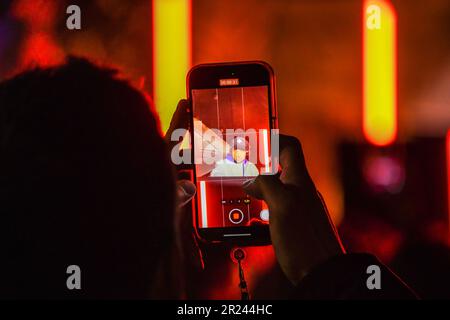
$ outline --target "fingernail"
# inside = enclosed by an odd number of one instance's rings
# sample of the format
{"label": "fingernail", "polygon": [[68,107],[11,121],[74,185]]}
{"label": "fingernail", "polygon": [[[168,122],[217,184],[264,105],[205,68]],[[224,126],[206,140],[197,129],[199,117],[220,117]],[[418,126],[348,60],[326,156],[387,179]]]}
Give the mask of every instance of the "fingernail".
{"label": "fingernail", "polygon": [[178,184],[179,190],[187,196],[194,196],[196,192],[196,189],[194,184],[192,183],[184,183],[182,182]]}
{"label": "fingernail", "polygon": [[254,184],[255,179],[249,179],[251,180],[244,181],[242,185],[245,189],[247,187],[250,186],[253,182]]}

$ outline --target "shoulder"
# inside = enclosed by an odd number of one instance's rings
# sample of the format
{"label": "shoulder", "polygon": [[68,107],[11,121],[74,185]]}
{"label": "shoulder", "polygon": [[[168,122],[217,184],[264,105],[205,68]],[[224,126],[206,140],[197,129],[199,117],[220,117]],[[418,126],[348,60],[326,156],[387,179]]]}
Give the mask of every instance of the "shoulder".
{"label": "shoulder", "polygon": [[230,164],[234,164],[234,162],[229,160],[230,159],[223,159],[216,162],[217,165]]}

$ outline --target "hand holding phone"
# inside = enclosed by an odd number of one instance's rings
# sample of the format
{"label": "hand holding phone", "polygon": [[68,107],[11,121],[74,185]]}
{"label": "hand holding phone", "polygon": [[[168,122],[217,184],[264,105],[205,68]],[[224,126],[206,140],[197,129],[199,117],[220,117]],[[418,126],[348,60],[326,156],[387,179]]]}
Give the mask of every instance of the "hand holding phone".
{"label": "hand holding phone", "polygon": [[245,191],[255,197],[266,201],[271,213],[270,229],[271,237],[278,263],[287,277],[294,285],[298,284],[303,277],[316,266],[334,256],[345,253],[338,234],[329,216],[327,209],[308,172],[300,143],[295,137],[280,135],[280,165],[282,170],[280,176],[272,175],[260,176],[244,187]]}
{"label": "hand holding phone", "polygon": [[268,224],[270,213],[266,203],[245,193],[242,186],[247,181],[260,175],[274,172],[271,148],[271,129],[277,129],[277,119],[275,103],[275,85],[273,71],[265,62],[241,62],[237,63],[205,64],[194,67],[189,73],[187,79],[188,95],[191,105],[191,142],[194,167],[194,178],[197,189],[194,206],[195,225],[197,234],[201,239],[211,242],[218,241],[230,241],[242,244],[270,244]]}

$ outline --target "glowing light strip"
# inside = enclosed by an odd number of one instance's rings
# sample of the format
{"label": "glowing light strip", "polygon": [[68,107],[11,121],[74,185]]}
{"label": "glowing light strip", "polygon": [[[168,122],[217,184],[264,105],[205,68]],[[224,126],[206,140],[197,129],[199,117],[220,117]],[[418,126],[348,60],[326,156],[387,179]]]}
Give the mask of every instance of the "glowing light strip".
{"label": "glowing light strip", "polygon": [[263,138],[264,152],[265,170],[266,173],[269,173],[270,171],[269,155],[268,148],[268,133],[267,129],[263,129]]}
{"label": "glowing light strip", "polygon": [[191,65],[191,0],[152,0],[153,24],[153,94],[154,102],[160,118],[163,131],[165,132],[169,126],[171,118],[179,100],[186,96],[186,75]]}
{"label": "glowing light strip", "polygon": [[363,116],[363,129],[366,139],[371,143],[378,146],[383,146],[391,144],[395,141],[397,133],[397,19],[395,10],[389,1],[383,0],[365,0],[363,8]]}
{"label": "glowing light strip", "polygon": [[207,207],[206,192],[206,188],[205,181],[200,181],[200,193],[201,199],[202,219],[202,226],[203,228],[207,228],[208,227],[207,214]]}
{"label": "glowing light strip", "polygon": [[446,146],[447,174],[447,182],[448,210],[449,230],[449,236],[448,240],[450,245],[450,128],[447,132],[446,139]]}

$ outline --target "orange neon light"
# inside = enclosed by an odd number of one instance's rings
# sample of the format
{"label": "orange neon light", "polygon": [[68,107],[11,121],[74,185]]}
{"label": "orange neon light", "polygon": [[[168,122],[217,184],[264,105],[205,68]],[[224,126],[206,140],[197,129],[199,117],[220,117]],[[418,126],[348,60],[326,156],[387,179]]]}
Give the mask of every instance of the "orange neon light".
{"label": "orange neon light", "polygon": [[191,65],[191,0],[152,0],[153,24],[153,94],[154,102],[160,118],[163,130],[166,131],[170,123],[171,118],[179,100],[186,96],[186,75]]}
{"label": "orange neon light", "polygon": [[378,146],[383,146],[391,144],[395,141],[397,133],[397,19],[395,10],[390,2],[385,0],[365,0],[363,8],[363,116],[363,129],[366,139],[371,143]]}

